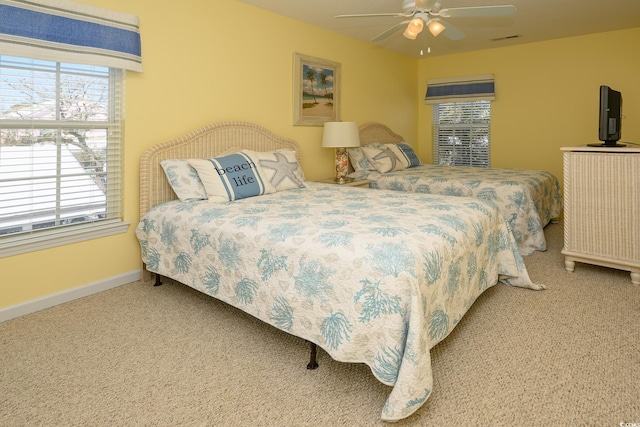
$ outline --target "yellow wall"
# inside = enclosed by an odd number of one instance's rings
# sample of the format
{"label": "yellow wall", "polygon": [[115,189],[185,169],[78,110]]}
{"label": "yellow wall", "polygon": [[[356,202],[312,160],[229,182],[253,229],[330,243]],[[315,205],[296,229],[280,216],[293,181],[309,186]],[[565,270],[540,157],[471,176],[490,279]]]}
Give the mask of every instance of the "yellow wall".
{"label": "yellow wall", "polygon": [[624,102],[623,113],[627,118],[622,123],[622,139],[640,143],[640,27],[628,30],[596,34],[446,56],[426,58],[419,61],[420,96],[419,119],[420,156],[423,160],[432,162],[431,141],[432,107],[423,103],[427,79],[494,73],[497,99],[492,103],[492,120],[491,133],[492,167],[526,168],[548,170],[562,180],[562,157],[559,147],[598,143],[598,120],[599,86],[605,84],[623,93]]}
{"label": "yellow wall", "polygon": [[[125,170],[124,219],[132,224],[125,234],[0,259],[0,308],[10,306],[136,270],[140,265],[139,246],[133,231],[138,221],[138,162],[143,151],[154,144],[178,137],[198,127],[217,121],[239,120],[257,123],[280,135],[296,139],[302,145],[302,165],[309,180],[332,176],[333,151],[321,148],[322,127],[292,126],[293,52],[339,62],[342,70],[342,119],[346,121],[384,121],[413,142],[417,142],[417,104],[415,100],[418,84],[416,60],[246,5],[235,0],[193,0],[171,1],[145,0],[83,0],[85,3],[136,15],[140,18],[144,73],[128,72],[126,77]],[[237,26],[242,26],[242,34],[238,35]]]}

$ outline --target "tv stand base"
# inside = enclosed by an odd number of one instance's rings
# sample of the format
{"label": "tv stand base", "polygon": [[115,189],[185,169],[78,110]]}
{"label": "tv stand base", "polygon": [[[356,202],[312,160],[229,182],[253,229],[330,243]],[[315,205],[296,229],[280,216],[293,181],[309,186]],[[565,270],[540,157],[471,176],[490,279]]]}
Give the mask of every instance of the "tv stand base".
{"label": "tv stand base", "polygon": [[572,254],[568,251],[562,250],[561,253],[565,255],[565,269],[570,272],[574,272],[575,268],[575,263],[579,262],[606,267],[622,270],[629,271],[632,284],[636,285],[640,285],[640,265],[634,266],[623,263],[613,260],[609,260],[605,258],[602,258],[591,255],[587,255],[581,256],[576,254]]}
{"label": "tv stand base", "polygon": [[619,147],[626,147],[626,144],[616,143],[611,144],[603,143],[595,143],[591,144],[587,144],[587,146],[592,147],[601,147],[605,148],[614,147],[612,148]]}

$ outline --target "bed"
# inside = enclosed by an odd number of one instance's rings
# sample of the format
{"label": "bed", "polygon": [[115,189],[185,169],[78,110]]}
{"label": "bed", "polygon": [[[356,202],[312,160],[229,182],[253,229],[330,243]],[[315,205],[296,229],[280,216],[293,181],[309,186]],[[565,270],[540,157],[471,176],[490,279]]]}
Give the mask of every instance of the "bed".
{"label": "bed", "polygon": [[[349,176],[353,178],[370,180],[370,188],[401,191],[472,197],[488,200],[496,203],[510,226],[522,255],[529,255],[535,251],[546,251],[546,242],[543,229],[548,223],[559,218],[563,204],[562,195],[558,180],[554,175],[546,171],[530,170],[464,167],[421,164],[415,167],[381,173],[372,166],[359,149],[349,149],[354,171]],[[377,123],[371,123],[360,126],[361,147],[372,147],[384,144],[398,144],[404,141],[403,137],[395,133],[385,125]],[[366,161],[358,165],[357,161]]]}
{"label": "bed", "polygon": [[293,169],[299,168],[300,149],[296,142],[276,135],[258,125],[241,122],[221,122],[204,127],[181,138],[152,147],[141,156],[141,218],[135,232],[140,244],[145,276],[167,277],[230,304],[279,329],[316,344],[337,361],[367,364],[376,378],[392,388],[380,417],[391,422],[408,417],[418,409],[432,393],[433,383],[429,350],[448,335],[480,294],[497,283],[538,290],[545,286],[532,283],[506,222],[493,205],[477,199],[380,190],[373,198],[371,190],[305,181],[296,186],[274,192],[222,202],[203,199],[178,197],[164,170],[169,160],[214,158],[220,163],[232,153],[260,153],[266,158],[282,150],[295,153],[286,160]]}

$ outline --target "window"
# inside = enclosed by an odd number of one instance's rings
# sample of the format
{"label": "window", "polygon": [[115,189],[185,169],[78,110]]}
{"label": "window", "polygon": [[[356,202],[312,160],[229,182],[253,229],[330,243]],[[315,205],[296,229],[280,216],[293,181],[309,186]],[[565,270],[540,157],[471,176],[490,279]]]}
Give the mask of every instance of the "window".
{"label": "window", "polygon": [[120,155],[121,107],[123,96],[123,70],[114,68],[37,60],[0,55],[0,257],[126,231],[128,224],[122,223],[121,206],[121,162]]}
{"label": "window", "polygon": [[490,119],[491,115],[490,100],[483,101],[441,103],[433,104],[433,135],[434,163],[442,165],[485,167],[490,167]]}

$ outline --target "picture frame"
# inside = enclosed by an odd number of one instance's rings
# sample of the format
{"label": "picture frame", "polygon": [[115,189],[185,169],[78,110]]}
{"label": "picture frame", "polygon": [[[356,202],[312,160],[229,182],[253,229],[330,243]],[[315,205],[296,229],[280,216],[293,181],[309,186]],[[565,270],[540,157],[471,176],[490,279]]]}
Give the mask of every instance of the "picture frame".
{"label": "picture frame", "polygon": [[324,122],[335,121],[340,121],[340,79],[341,67],[339,63],[294,52],[293,124],[301,126],[323,126]]}

